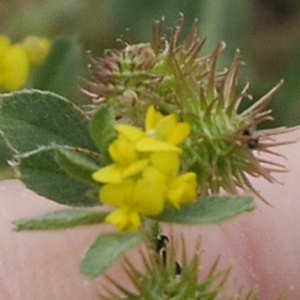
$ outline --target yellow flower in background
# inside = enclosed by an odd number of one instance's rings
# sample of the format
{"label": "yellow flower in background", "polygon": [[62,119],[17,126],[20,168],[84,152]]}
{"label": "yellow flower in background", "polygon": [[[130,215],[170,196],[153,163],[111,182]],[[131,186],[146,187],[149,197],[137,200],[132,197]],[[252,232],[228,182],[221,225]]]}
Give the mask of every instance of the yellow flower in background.
{"label": "yellow flower in background", "polygon": [[40,66],[42,65],[49,54],[51,50],[52,45],[49,39],[45,38],[41,38],[36,36],[28,36],[23,42],[22,44],[26,50],[28,56],[31,64],[34,66]]}
{"label": "yellow flower in background", "polygon": [[26,52],[25,48],[21,45],[17,44],[16,45],[12,45],[9,39],[5,36],[0,36],[0,89],[10,92],[22,88],[25,84],[27,80],[29,73],[29,59]]}
{"label": "yellow flower in background", "polygon": [[12,44],[10,40],[7,36],[0,35],[0,90],[10,92],[21,89],[25,85],[30,73],[30,69],[31,65],[39,66],[43,63],[45,59],[48,55],[51,49],[51,44],[49,40],[44,38],[32,37],[27,38],[23,43],[17,44]]}
{"label": "yellow flower in background", "polygon": [[10,39],[6,36],[0,35],[0,58],[4,57],[8,51],[11,45]]}

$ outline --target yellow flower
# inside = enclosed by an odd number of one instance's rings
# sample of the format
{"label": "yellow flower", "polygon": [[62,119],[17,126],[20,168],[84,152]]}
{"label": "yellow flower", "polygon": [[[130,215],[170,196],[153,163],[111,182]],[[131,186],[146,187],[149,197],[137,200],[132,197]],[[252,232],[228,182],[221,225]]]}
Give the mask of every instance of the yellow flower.
{"label": "yellow flower", "polygon": [[4,36],[0,36],[0,88],[6,91],[13,91],[22,88],[25,84],[29,74],[29,60],[25,48],[21,45],[11,45],[10,40]]}
{"label": "yellow flower", "polygon": [[50,41],[46,38],[42,38],[35,36],[28,36],[24,41],[22,44],[26,50],[28,56],[31,64],[34,66],[40,66],[42,65],[49,54],[52,46]]}
{"label": "yellow flower", "polygon": [[162,213],[167,202],[179,209],[182,204],[192,203],[196,198],[196,176],[193,172],[178,176],[180,165],[180,155],[182,150],[177,145],[185,139],[189,133],[189,125],[185,123],[178,123],[175,115],[164,116],[159,113],[157,113],[152,105],[148,110],[145,125],[146,130],[145,132],[131,125],[117,125],[115,128],[119,135],[110,145],[108,150],[113,163],[97,171],[93,175],[93,179],[104,184],[99,193],[99,200],[104,204],[119,208],[108,215],[106,222],[115,225],[118,231],[131,231],[139,228],[142,216],[154,216]]}
{"label": "yellow flower", "polygon": [[[180,148],[162,140],[149,136],[141,130],[130,125],[116,125],[115,128],[119,134],[118,138],[111,143],[108,150],[111,157],[114,163],[97,171],[93,175],[93,179],[102,183],[108,183],[119,182],[128,177],[138,174],[149,164],[150,160],[162,172],[170,174],[177,173],[179,168],[179,154],[182,150]],[[161,116],[161,122],[167,121],[165,125],[172,128],[170,136],[174,136],[174,132],[179,129],[179,133],[178,136],[182,137],[187,133],[186,129],[180,130],[181,126],[177,127],[172,125],[176,125],[175,115],[169,115],[172,117],[171,126],[168,126],[169,118]],[[152,115],[152,109],[150,108],[147,113]],[[158,135],[160,132],[158,129]]]}

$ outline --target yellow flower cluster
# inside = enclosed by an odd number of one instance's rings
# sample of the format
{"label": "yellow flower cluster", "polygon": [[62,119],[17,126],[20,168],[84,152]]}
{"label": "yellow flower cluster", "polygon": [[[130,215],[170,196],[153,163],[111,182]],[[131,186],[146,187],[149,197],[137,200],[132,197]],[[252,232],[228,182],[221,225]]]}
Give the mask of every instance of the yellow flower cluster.
{"label": "yellow flower cluster", "polygon": [[44,59],[46,58],[49,53],[51,48],[51,42],[47,39],[43,39],[35,37],[28,37],[23,43],[17,44],[12,44],[10,40],[7,36],[0,35],[0,90],[2,90],[10,92],[22,88],[25,84],[28,78],[31,65],[33,66],[37,66],[43,63]]}
{"label": "yellow flower cluster", "polygon": [[197,185],[196,174],[191,172],[182,175],[178,175],[180,164],[180,155],[182,150],[178,145],[189,135],[190,129],[188,123],[178,122],[176,116],[172,114],[165,117],[151,106],[147,112],[145,127],[145,132],[131,125],[116,125],[115,128],[118,133],[118,137],[110,145],[108,150],[113,163],[99,170],[93,174],[93,180],[104,184],[99,193],[99,198],[102,203],[119,208],[107,216],[106,222],[117,226],[117,231],[133,231],[138,229],[141,224],[141,216],[154,216],[163,212],[166,204],[170,204],[177,208],[181,205],[195,201],[197,193],[196,190]]}

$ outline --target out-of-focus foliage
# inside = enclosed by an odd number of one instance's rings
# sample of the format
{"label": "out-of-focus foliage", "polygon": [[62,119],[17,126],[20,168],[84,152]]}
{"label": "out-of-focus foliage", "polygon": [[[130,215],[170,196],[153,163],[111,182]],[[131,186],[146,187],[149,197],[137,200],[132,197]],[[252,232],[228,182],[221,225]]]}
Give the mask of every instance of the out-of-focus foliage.
{"label": "out-of-focus foliage", "polygon": [[[199,19],[202,38],[206,38],[206,45],[203,51],[204,56],[223,40],[227,43],[227,48],[220,62],[220,69],[229,66],[236,48],[241,50],[242,58],[246,63],[242,71],[241,86],[248,80],[251,82],[251,92],[255,101],[281,79],[285,78],[285,84],[273,102],[275,121],[267,125],[270,127],[284,125],[298,125],[300,121],[300,68],[300,0],[220,0],[216,1],[206,0],[171,0],[167,1],[155,0],[63,0],[0,0],[0,34],[8,35],[14,43],[30,35],[44,36],[58,43],[54,49],[56,53],[52,53],[51,59],[45,67],[58,73],[60,78],[68,78],[67,85],[60,85],[61,79],[50,78],[48,85],[45,76],[45,69],[34,75],[28,86],[54,90],[73,101],[82,103],[88,101],[86,97],[79,92],[78,85],[82,85],[79,77],[89,77],[87,69],[88,60],[84,50],[91,50],[94,56],[102,56],[104,49],[119,47],[116,39],[123,34],[127,36],[126,29],[130,29],[129,37],[136,43],[150,41],[152,21],[165,17],[165,33],[169,35],[179,19],[179,13],[183,13],[185,17],[183,37],[191,26],[195,18]],[[5,165],[5,161],[11,156],[0,144],[0,165]]]}

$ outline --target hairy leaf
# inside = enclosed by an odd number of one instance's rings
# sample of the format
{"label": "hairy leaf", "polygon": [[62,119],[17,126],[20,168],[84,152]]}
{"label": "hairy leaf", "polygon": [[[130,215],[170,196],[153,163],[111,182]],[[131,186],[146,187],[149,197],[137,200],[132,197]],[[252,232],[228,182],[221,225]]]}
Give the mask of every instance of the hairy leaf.
{"label": "hairy leaf", "polygon": [[56,161],[63,170],[72,177],[74,178],[93,185],[96,183],[92,178],[92,174],[100,168],[100,167],[95,160],[95,153],[88,152],[78,148],[67,149],[65,148],[59,147],[56,149],[56,153],[55,157]]}
{"label": "hairy leaf", "polygon": [[23,219],[13,222],[15,231],[34,230],[56,230],[70,228],[78,226],[87,225],[91,225],[103,223],[107,213],[103,212],[92,211],[73,209],[69,209],[60,211],[52,212],[48,214],[34,218],[28,219]]}
{"label": "hairy leaf", "polygon": [[80,271],[90,279],[93,279],[101,274],[112,264],[119,258],[124,255],[127,251],[136,246],[141,242],[142,238],[141,233],[136,233],[132,234],[103,234],[98,237],[94,242],[85,255],[80,265]]}
{"label": "hairy leaf", "polygon": [[58,203],[73,206],[88,206],[99,205],[100,203],[97,199],[93,199],[87,196],[90,190],[91,186],[87,184],[72,178],[64,171],[59,167],[54,158],[54,150],[45,150],[41,149],[41,150],[31,154],[32,155],[22,157],[17,169],[20,173],[20,178],[28,188],[45,197]]}
{"label": "hairy leaf", "polygon": [[62,97],[53,93],[34,90],[25,90],[9,94],[4,94],[2,97],[0,113],[0,129],[6,142],[18,152],[22,153],[34,150],[41,146],[47,146],[53,144],[68,146],[78,147],[91,150],[96,150],[94,143],[90,137],[87,123],[84,119],[80,110],[74,104]]}
{"label": "hairy leaf", "polygon": [[248,196],[243,197],[231,196],[220,196],[216,195],[200,199],[193,204],[182,206],[180,210],[173,208],[169,208],[165,210],[162,214],[154,218],[159,221],[173,223],[196,225],[199,224],[215,223],[220,222],[246,212],[254,210],[255,206],[253,202],[253,198]]}
{"label": "hairy leaf", "polygon": [[91,122],[90,129],[92,137],[100,152],[107,157],[108,155],[106,152],[107,147],[110,142],[116,137],[116,133],[113,126],[114,124],[114,118],[113,111],[111,107],[107,105],[101,105],[97,111],[94,115]]}

